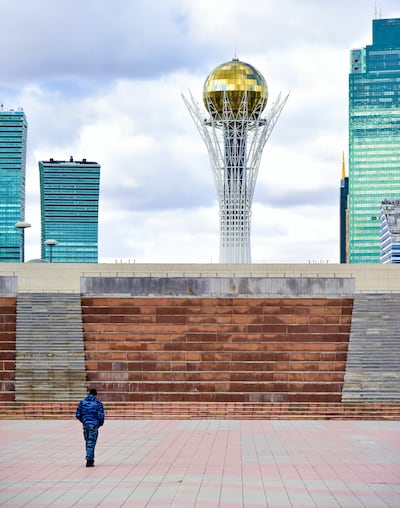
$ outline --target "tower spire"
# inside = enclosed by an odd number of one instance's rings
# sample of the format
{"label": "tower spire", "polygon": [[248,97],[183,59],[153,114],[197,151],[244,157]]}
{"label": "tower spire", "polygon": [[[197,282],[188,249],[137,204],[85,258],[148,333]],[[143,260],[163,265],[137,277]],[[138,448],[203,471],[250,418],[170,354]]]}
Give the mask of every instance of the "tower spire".
{"label": "tower spire", "polygon": [[345,165],[344,150],[342,153],[342,170],[341,179],[344,180],[346,176],[345,169]]}
{"label": "tower spire", "polygon": [[288,98],[278,98],[269,111],[262,117],[268,96],[266,80],[255,68],[244,62],[234,60],[220,65],[211,72],[203,86],[203,101],[209,115],[204,121],[204,113],[191,95],[189,99],[182,97],[208,149],[211,167],[218,196],[220,228],[220,263],[251,263],[250,235],[251,225],[251,204],[263,149]]}

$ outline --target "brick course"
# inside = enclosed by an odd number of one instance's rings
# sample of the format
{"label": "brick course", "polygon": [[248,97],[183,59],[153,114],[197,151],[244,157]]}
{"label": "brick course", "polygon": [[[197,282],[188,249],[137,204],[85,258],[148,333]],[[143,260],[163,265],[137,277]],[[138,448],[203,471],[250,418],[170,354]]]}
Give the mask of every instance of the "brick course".
{"label": "brick course", "polygon": [[16,355],[15,351],[16,347],[16,297],[0,297],[0,401],[13,401],[15,390],[15,361]]}
{"label": "brick course", "polygon": [[138,297],[132,298],[82,297],[82,307],[88,381],[102,392],[102,400],[110,401],[295,402],[340,402],[351,322],[352,299],[344,298],[198,298]]}

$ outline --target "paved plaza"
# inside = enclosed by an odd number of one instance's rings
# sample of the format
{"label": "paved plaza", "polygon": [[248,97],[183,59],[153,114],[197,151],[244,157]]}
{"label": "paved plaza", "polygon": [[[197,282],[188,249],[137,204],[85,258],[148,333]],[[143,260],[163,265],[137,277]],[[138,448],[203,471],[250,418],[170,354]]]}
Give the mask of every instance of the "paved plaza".
{"label": "paved plaza", "polygon": [[295,508],[362,507],[367,508],[400,507],[400,421],[250,421],[194,420],[177,421],[165,420],[110,420],[101,428],[96,453],[96,467],[85,468],[84,446],[80,422],[73,420],[62,421],[36,420],[0,420],[0,507],[100,507],[265,508]]}

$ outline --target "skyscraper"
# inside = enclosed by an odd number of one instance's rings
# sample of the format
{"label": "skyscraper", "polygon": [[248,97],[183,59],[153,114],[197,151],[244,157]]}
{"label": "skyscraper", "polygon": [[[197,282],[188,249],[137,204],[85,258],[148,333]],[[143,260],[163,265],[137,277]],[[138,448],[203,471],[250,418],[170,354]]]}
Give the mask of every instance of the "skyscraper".
{"label": "skyscraper", "polygon": [[[41,203],[41,256],[43,260],[58,262],[98,263],[98,209],[99,199],[100,165],[95,162],[90,162],[85,159],[81,161],[73,161],[72,156],[69,162],[52,160],[39,162]],[[56,245],[48,245],[48,240],[56,240]]]}
{"label": "skyscraper", "polygon": [[268,95],[267,83],[261,73],[251,65],[235,59],[220,65],[214,69],[206,79],[203,89],[203,102],[208,114],[207,118],[191,95],[189,100],[183,97],[186,105],[207,147],[219,201],[220,237],[220,263],[251,263],[250,237],[251,205],[263,148],[286,102],[287,96],[282,101],[279,96],[267,115],[262,116],[267,103]]}
{"label": "skyscraper", "polygon": [[373,23],[373,43],[361,49],[351,50],[351,69],[349,77],[349,263],[380,263],[380,205],[383,200],[400,196],[400,19],[375,19]]}
{"label": "skyscraper", "polygon": [[1,104],[0,113],[0,262],[17,262],[22,259],[23,245],[23,230],[17,229],[14,224],[25,220],[25,180],[27,129],[27,121],[23,111],[5,110]]}
{"label": "skyscraper", "polygon": [[400,264],[400,199],[394,199],[392,200],[384,200],[381,205],[380,224],[381,255],[380,257],[381,263]]}
{"label": "skyscraper", "polygon": [[347,263],[348,245],[348,178],[346,175],[345,169],[344,152],[342,158],[342,171],[340,189],[340,263]]}

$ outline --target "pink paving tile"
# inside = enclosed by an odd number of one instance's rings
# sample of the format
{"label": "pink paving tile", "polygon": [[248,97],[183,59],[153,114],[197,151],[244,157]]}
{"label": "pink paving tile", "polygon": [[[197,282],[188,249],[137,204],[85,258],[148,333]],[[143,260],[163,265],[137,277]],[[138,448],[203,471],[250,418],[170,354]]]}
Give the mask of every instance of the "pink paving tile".
{"label": "pink paving tile", "polygon": [[[217,421],[125,421],[108,421],[101,432],[96,450],[96,467],[90,470],[84,467],[81,432],[75,421],[0,421],[0,506],[20,506],[7,497],[7,492],[24,496],[24,505],[31,508],[37,505],[35,498],[40,494],[60,493],[60,503],[51,503],[51,507],[67,506],[68,495],[79,499],[86,494],[78,506],[115,506],[110,499],[126,499],[124,507],[155,506],[160,502],[163,508],[178,506],[204,508],[242,507],[237,500],[224,500],[218,503],[220,493],[241,486],[245,500],[251,500],[251,492],[263,492],[274,508],[280,508],[279,496],[286,491],[295,496],[308,491],[312,495],[341,495],[360,503],[374,492],[373,486],[379,481],[383,499],[392,499],[399,484],[400,458],[400,422],[369,422],[245,421],[241,422]],[[140,491],[140,498],[126,500],[127,489]],[[198,493],[198,503],[187,494],[184,489],[190,489]],[[304,508],[315,508],[315,504],[305,497]],[[334,486],[335,482],[347,484],[349,491]],[[310,488],[308,482],[321,482],[321,488]],[[249,502],[244,507],[257,508],[258,504]],[[167,489],[169,496],[162,498],[162,489]],[[103,499],[98,491],[100,484],[104,492]],[[322,508],[324,504],[321,498],[317,508]],[[280,505],[289,508],[283,500]]]}

